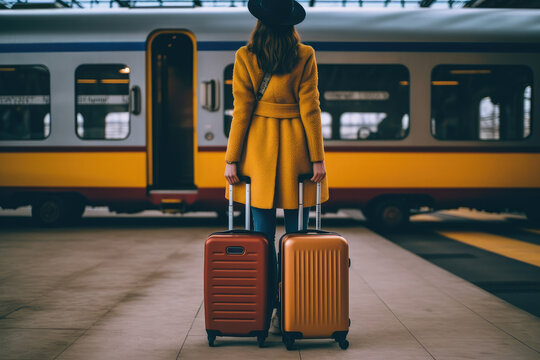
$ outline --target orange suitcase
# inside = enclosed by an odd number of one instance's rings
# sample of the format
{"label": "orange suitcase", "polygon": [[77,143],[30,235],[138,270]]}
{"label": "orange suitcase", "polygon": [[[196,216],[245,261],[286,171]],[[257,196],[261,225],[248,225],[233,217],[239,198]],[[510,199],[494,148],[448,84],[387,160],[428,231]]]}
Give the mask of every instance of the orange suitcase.
{"label": "orange suitcase", "polygon": [[281,280],[279,286],[279,295],[281,306],[281,327],[283,340],[288,350],[293,349],[295,340],[306,338],[333,338],[343,350],[350,345],[346,339],[350,327],[349,312],[349,253],[347,241],[337,233],[328,232],[320,230],[320,182],[317,187],[316,230],[301,230],[303,214],[303,181],[312,177],[305,174],[299,178],[299,232],[285,234],[280,241],[280,266]]}
{"label": "orange suitcase", "polygon": [[246,184],[246,230],[233,230],[233,206],[232,185],[229,186],[229,230],[211,234],[205,244],[204,279],[205,320],[209,346],[214,346],[215,336],[257,336],[259,346],[263,347],[265,339],[268,335],[269,315],[267,294],[268,262],[268,241],[263,233],[250,231],[250,182],[248,177],[240,177]]}

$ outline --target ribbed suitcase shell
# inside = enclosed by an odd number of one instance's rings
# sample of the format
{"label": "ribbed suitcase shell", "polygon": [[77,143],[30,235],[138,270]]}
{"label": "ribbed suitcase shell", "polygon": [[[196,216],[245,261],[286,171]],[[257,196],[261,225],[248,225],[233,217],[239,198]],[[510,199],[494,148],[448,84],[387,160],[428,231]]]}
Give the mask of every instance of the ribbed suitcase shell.
{"label": "ribbed suitcase shell", "polygon": [[281,272],[280,294],[282,309],[282,329],[284,333],[293,333],[295,338],[333,338],[337,333],[346,336],[349,328],[349,258],[348,243],[344,238],[334,233],[320,231],[286,234],[281,240]]}
{"label": "ribbed suitcase shell", "polygon": [[[205,301],[205,314],[206,328],[209,334],[213,332],[217,335],[254,336],[267,331],[267,282],[268,242],[262,233],[240,230],[233,230],[211,234],[205,245],[204,295]],[[227,253],[227,247],[244,247],[244,252],[239,255]]]}

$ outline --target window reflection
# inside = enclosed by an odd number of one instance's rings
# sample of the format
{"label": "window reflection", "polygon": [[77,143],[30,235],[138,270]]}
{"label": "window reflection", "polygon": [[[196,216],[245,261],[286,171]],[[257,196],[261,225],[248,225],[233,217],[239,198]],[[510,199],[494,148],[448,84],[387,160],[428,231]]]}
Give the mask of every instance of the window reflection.
{"label": "window reflection", "polygon": [[224,68],[224,132],[226,137],[230,136],[229,135],[230,129],[232,121],[233,105],[232,82],[234,64],[230,64]]}
{"label": "window reflection", "polygon": [[321,116],[322,130],[323,139],[331,139],[332,135],[332,116],[327,112],[321,112]]}
{"label": "window reflection", "polygon": [[362,139],[362,140],[372,138],[379,133],[379,126],[383,120],[387,118],[387,113],[344,113],[340,121],[341,125],[340,128],[340,138],[349,140]]}
{"label": "window reflection", "polygon": [[531,107],[532,87],[530,86],[526,86],[524,92],[524,100],[523,104],[524,108],[524,132],[523,137],[525,138],[529,136],[531,132]]}
{"label": "window reflection", "polygon": [[499,131],[499,119],[500,109],[499,105],[494,103],[490,97],[484,97],[480,102],[480,139],[485,140],[491,139],[496,140],[500,138]]}

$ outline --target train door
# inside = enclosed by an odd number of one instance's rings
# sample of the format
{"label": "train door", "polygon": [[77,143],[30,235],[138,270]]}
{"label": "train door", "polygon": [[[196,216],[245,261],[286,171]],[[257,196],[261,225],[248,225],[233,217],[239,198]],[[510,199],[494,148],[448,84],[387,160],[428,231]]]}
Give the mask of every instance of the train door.
{"label": "train door", "polygon": [[147,49],[148,71],[147,85],[149,90],[148,99],[149,106],[148,139],[149,173],[148,184],[152,190],[173,190],[194,189],[194,108],[193,104],[194,66],[194,45],[191,35],[184,31],[159,31],[154,33],[149,37]]}

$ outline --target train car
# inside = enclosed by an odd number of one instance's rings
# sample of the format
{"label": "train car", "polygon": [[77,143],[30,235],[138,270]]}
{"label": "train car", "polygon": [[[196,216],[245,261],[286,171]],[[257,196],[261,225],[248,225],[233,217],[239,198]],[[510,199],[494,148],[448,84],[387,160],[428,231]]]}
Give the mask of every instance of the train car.
{"label": "train car", "polygon": [[[135,212],[147,209],[186,211],[224,209],[224,157],[232,111],[232,76],[235,51],[245,44],[256,21],[244,8],[166,8],[162,9],[50,10],[0,10],[0,206],[7,209],[31,204],[33,217],[41,224],[55,224],[80,217],[86,206],[107,206],[115,212]],[[323,209],[358,208],[373,222],[389,228],[404,224],[411,213],[463,206],[493,211],[510,210],[523,211],[534,220],[540,215],[540,117],[536,111],[540,98],[535,87],[540,81],[540,10],[436,9],[390,9],[312,8],[298,28],[302,40],[316,49],[330,199]]]}

